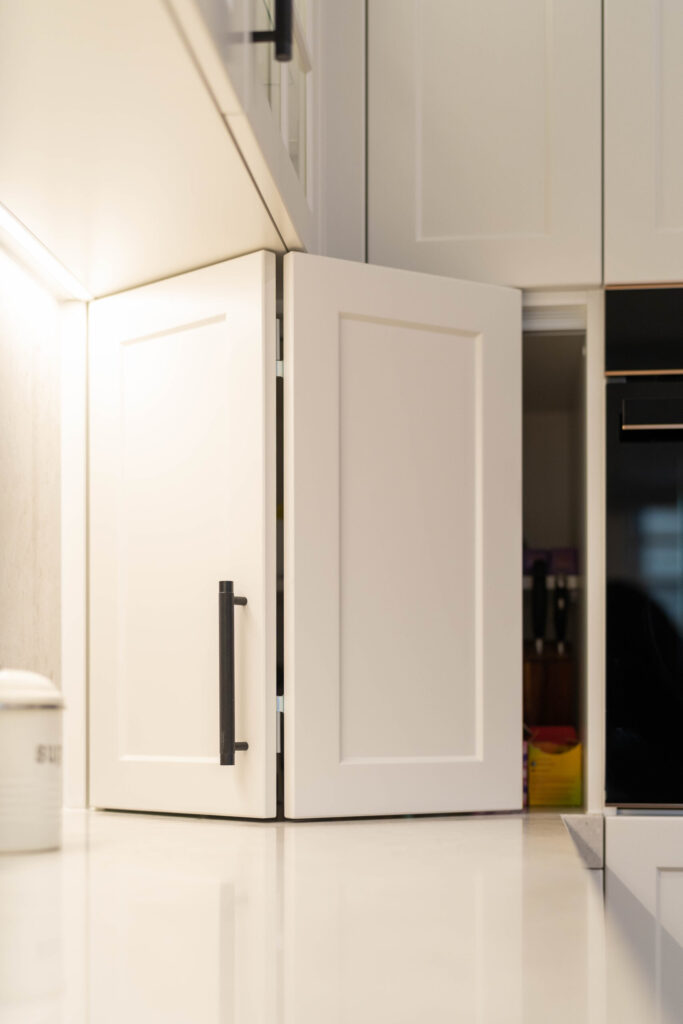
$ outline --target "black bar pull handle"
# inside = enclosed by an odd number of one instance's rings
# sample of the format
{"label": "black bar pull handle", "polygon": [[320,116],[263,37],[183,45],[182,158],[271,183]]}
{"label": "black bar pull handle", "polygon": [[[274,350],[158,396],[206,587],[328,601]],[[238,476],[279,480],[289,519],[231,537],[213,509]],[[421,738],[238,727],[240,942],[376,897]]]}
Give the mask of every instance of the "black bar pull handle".
{"label": "black bar pull handle", "polygon": [[235,764],[235,750],[248,750],[248,742],[235,742],[235,651],[234,628],[234,605],[247,605],[247,598],[233,595],[233,581],[219,581],[219,717],[220,739],[220,765],[231,766]]}
{"label": "black bar pull handle", "polygon": [[273,42],[275,46],[275,60],[282,62],[290,62],[292,57],[293,21],[293,0],[275,0],[275,15],[274,20],[275,24],[274,31],[253,31],[251,37],[253,42]]}

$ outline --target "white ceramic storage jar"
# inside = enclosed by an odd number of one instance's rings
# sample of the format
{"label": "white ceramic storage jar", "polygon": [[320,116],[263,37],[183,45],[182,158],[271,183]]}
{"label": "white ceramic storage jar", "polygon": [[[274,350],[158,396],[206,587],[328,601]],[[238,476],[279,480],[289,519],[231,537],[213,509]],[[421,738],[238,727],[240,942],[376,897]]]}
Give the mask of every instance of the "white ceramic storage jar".
{"label": "white ceramic storage jar", "polygon": [[13,852],[55,849],[61,844],[62,767],[62,694],[50,680],[39,674],[16,670],[1,670],[0,675],[0,852]]}

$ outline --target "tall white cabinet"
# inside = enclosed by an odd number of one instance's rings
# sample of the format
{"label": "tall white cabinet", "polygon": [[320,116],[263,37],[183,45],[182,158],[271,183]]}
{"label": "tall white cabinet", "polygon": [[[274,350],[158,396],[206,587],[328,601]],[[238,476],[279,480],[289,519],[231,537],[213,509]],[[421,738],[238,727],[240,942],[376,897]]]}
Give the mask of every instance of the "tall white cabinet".
{"label": "tall white cabinet", "polygon": [[680,114],[683,106],[683,5],[677,0],[605,0],[605,283],[683,282],[683,119]]}
{"label": "tall white cabinet", "polygon": [[601,2],[594,0],[371,0],[368,7],[368,248],[370,262],[523,287],[599,285],[601,277]]}

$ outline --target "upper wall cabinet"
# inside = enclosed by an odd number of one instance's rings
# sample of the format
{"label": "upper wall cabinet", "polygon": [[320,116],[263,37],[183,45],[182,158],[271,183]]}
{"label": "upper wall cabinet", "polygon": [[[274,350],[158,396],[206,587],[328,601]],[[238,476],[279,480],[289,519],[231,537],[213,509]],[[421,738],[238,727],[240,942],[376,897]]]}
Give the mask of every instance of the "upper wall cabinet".
{"label": "upper wall cabinet", "polygon": [[278,62],[272,42],[252,42],[253,32],[271,32],[275,27],[277,0],[167,0],[218,107],[288,248],[317,251],[319,243],[317,132],[318,33],[317,2],[293,0],[293,41],[291,62]]}
{"label": "upper wall cabinet", "polygon": [[0,4],[0,200],[96,297],[255,249],[284,249],[283,240],[232,136],[212,99],[173,17],[163,0],[35,0]]}
{"label": "upper wall cabinet", "polygon": [[683,36],[683,3],[679,0],[605,0],[605,283],[683,282]]}
{"label": "upper wall cabinet", "polygon": [[371,262],[524,287],[600,284],[601,276],[601,0],[395,0],[370,0],[368,7],[368,168],[368,249]]}
{"label": "upper wall cabinet", "polygon": [[30,3],[0,3],[0,201],[97,297],[258,249],[317,248],[315,140],[315,3],[297,7],[292,62],[275,63],[272,43],[252,44],[251,31],[270,28],[273,0],[34,0]]}

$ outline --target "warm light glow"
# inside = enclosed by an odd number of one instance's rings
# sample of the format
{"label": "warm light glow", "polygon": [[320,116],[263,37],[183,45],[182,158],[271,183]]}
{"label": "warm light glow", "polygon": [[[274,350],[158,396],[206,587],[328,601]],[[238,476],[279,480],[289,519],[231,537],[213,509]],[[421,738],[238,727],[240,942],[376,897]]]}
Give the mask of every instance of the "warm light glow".
{"label": "warm light glow", "polygon": [[83,301],[90,301],[93,297],[77,279],[6,207],[0,204],[0,237],[4,234],[17,246],[29,265],[41,274],[47,276],[69,297]]}

